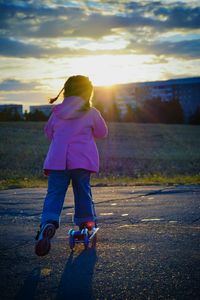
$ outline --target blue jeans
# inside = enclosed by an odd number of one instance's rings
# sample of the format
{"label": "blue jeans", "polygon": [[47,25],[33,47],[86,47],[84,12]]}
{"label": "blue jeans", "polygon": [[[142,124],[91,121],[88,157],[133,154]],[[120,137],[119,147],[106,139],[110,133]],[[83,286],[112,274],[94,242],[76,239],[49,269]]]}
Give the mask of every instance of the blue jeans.
{"label": "blue jeans", "polygon": [[90,221],[96,221],[96,215],[95,211],[94,204],[92,197],[90,182],[90,171],[82,169],[75,169],[73,170],[67,170],[61,171],[51,170],[49,174],[48,181],[48,188],[46,197],[44,203],[41,221],[41,224],[45,224],[49,221],[53,221],[59,228],[60,221],[60,217],[62,210],[66,193],[71,180],[73,189],[74,197],[75,210],[74,215],[74,223],[78,226],[85,222]]}

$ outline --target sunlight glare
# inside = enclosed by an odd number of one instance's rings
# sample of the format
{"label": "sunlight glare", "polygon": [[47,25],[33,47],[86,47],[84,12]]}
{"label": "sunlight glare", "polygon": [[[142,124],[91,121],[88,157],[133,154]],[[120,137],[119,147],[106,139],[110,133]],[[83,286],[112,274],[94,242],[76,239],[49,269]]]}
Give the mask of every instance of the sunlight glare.
{"label": "sunlight glare", "polygon": [[107,86],[115,84],[131,82],[137,81],[139,79],[140,81],[145,79],[147,75],[147,67],[143,68],[143,64],[151,59],[147,56],[141,55],[94,55],[92,56],[80,57],[75,60],[71,61],[70,68],[76,74],[84,74],[89,77],[93,82],[95,86]]}

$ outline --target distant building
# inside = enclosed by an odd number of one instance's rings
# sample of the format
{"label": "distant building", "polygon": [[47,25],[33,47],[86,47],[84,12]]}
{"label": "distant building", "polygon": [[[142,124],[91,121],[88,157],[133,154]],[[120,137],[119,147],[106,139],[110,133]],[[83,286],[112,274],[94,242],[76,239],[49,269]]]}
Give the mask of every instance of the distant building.
{"label": "distant building", "polygon": [[17,112],[22,118],[23,114],[23,105],[19,104],[0,104],[0,112],[7,110],[12,110],[10,111]]}
{"label": "distant building", "polygon": [[33,105],[35,106],[30,106],[30,113],[34,113],[35,111],[39,111],[44,113],[44,115],[48,116],[50,115],[52,111],[53,105]]}
{"label": "distant building", "polygon": [[175,99],[179,101],[182,107],[184,114],[185,119],[186,123],[189,120],[190,116],[194,114],[198,107],[200,107],[200,77],[193,78],[175,79],[164,81],[147,82],[141,83],[137,83],[135,89],[135,97],[138,104],[142,105],[146,100],[159,97],[163,101],[170,101]]}

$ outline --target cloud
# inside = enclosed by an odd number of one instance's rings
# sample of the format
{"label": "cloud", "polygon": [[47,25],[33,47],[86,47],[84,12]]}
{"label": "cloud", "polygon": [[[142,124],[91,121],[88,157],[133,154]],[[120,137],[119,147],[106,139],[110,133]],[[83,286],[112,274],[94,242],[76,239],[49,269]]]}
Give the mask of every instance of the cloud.
{"label": "cloud", "polygon": [[26,43],[19,41],[7,38],[0,38],[0,45],[1,43],[0,54],[1,56],[10,57],[14,57],[12,56],[23,58],[33,57],[36,58],[47,58],[62,55],[60,56],[69,55],[74,55],[78,54],[79,55],[80,53],[84,54],[84,51],[78,51],[68,48],[49,47],[45,47],[37,45],[35,45],[32,43]]}
{"label": "cloud", "polygon": [[[185,35],[192,30],[195,31],[200,27],[200,6],[195,2],[191,2],[189,7],[188,2],[168,1],[92,1],[67,1],[62,0],[50,1],[29,1],[19,1],[10,2],[6,1],[0,1],[0,16],[1,20],[0,29],[1,36],[0,41],[1,46],[0,55],[7,57],[18,57],[25,58],[31,57],[40,58],[59,57],[95,54],[105,54],[134,53],[132,52],[160,55],[180,56],[184,58],[195,58],[199,57],[198,52],[199,40],[175,42],[171,40],[163,42],[157,42],[158,35],[176,30],[182,31]],[[86,40],[90,41],[95,40],[101,44],[102,38],[113,35],[122,37],[131,44],[126,49],[107,51],[109,50],[90,51],[88,46],[84,48],[83,44],[86,45]],[[83,43],[75,48],[69,47],[61,48],[56,45],[59,40],[82,39]]]}
{"label": "cloud", "polygon": [[188,58],[193,59],[199,59],[200,57],[200,51],[199,53],[200,45],[200,39],[196,40],[187,40],[176,42],[169,42],[171,41],[163,42],[154,42],[140,43],[136,44],[135,41],[130,46],[129,44],[129,49],[131,49],[137,53],[149,54],[169,56],[188,59]]}
{"label": "cloud", "polygon": [[0,38],[0,45],[1,43],[0,51],[0,55],[4,56],[8,56],[25,57],[39,57],[41,54],[41,47],[31,44],[29,44],[12,39],[6,38],[2,37],[4,38]]}
{"label": "cloud", "polygon": [[199,52],[200,46],[200,39],[196,40],[189,40],[177,42],[168,42],[158,43],[150,47],[154,53],[155,54],[164,54],[170,56],[170,55],[178,57],[195,59],[199,59],[200,57],[200,50]]}
{"label": "cloud", "polygon": [[160,23],[162,24],[165,29],[179,28],[186,29],[192,29],[199,28],[200,26],[200,7],[196,7],[194,8],[186,6],[177,6],[179,5],[172,7],[162,7],[158,8],[154,11],[154,15],[157,16],[167,17],[166,21]]}
{"label": "cloud", "polygon": [[4,1],[3,4],[0,4],[0,13],[2,34],[7,36],[14,37],[53,37],[66,36],[66,29],[69,29],[73,20],[78,20],[84,17],[83,9],[78,8],[68,7],[59,5],[55,6],[48,6],[41,3],[28,3],[24,2],[24,4],[20,5],[16,3],[9,4]]}
{"label": "cloud", "polygon": [[11,57],[28,58],[32,57],[33,58],[50,58],[67,57],[71,57],[98,54],[124,54],[125,50],[124,49],[114,50],[91,50],[79,47],[77,48],[62,47],[62,48],[54,46],[49,47],[41,45],[36,45],[32,43],[27,43],[11,39],[1,38],[0,39],[0,44],[2,45],[0,48],[0,56]]}
{"label": "cloud", "polygon": [[23,91],[37,89],[40,85],[40,83],[35,81],[27,82],[21,81],[14,79],[6,79],[0,82],[0,90],[3,91]]}
{"label": "cloud", "polygon": [[[191,7],[184,3],[177,2],[165,4],[159,1],[155,2],[147,2],[143,1],[139,2],[119,3],[122,1],[104,1],[104,5],[112,2],[113,12],[108,12],[96,9],[94,2],[92,7],[90,1],[86,1],[84,6],[80,7],[72,7],[70,1],[67,5],[60,4],[60,1],[53,2],[58,4],[53,6],[41,4],[40,0],[37,5],[34,1],[25,3],[22,6],[16,3],[8,4],[4,2],[1,6],[0,14],[1,20],[1,28],[4,29],[3,34],[12,37],[33,37],[37,38],[44,37],[50,37],[54,38],[63,37],[89,37],[96,39],[111,34],[113,30],[120,28],[125,31],[129,31],[134,28],[141,28],[146,27],[153,28],[156,32],[165,31],[178,28],[187,29],[194,29],[200,27],[200,6]],[[101,2],[96,0],[96,7]]]}
{"label": "cloud", "polygon": [[200,39],[189,40],[185,40],[177,42],[173,42],[167,41],[163,42],[155,41],[147,41],[143,40],[138,42],[134,39],[125,49],[97,50],[91,50],[82,48],[78,48],[74,49],[66,47],[61,48],[57,47],[49,47],[37,46],[33,44],[16,41],[8,39],[0,39],[0,44],[2,45],[0,49],[0,56],[11,57],[16,56],[22,58],[27,58],[31,57],[36,58],[47,58],[70,57],[90,55],[113,54],[145,54],[159,56],[153,59],[151,63],[167,63],[167,56],[180,58],[185,59],[199,59],[200,57],[199,48],[200,50]]}
{"label": "cloud", "polygon": [[153,64],[151,65],[160,64],[165,64],[169,62],[168,58],[167,60],[166,57],[162,55],[157,55],[159,56],[155,56],[149,61],[145,62],[145,64],[149,65]]}

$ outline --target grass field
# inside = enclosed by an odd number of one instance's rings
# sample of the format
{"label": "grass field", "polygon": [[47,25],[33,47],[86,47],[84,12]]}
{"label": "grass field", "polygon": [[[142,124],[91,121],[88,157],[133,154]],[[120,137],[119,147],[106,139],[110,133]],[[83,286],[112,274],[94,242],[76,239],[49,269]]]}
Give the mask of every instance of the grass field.
{"label": "grass field", "polygon": [[[124,123],[109,123],[109,136],[104,140],[97,142],[100,154],[101,166],[100,174],[93,177],[93,184],[140,184],[163,183],[200,183],[200,126],[177,125],[144,124]],[[12,122],[8,123],[0,123],[0,182],[2,188],[12,187],[37,186],[43,186],[47,184],[42,174],[42,169],[43,163],[48,147],[48,142],[44,136],[43,131],[44,123],[36,122]]]}

